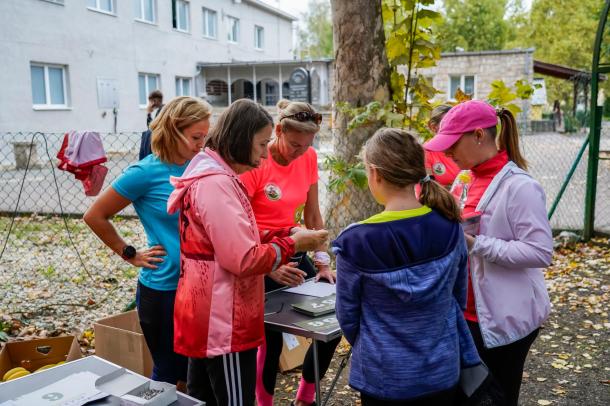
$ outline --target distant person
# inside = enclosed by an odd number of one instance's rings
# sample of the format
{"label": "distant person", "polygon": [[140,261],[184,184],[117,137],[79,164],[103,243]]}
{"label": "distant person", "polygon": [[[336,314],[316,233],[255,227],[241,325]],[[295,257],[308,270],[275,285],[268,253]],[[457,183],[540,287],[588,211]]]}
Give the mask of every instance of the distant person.
{"label": "distant person", "polygon": [[141,160],[152,153],[151,146],[151,132],[149,128],[151,123],[159,114],[164,105],[163,102],[163,93],[159,90],[155,90],[149,93],[148,98],[149,102],[147,106],[147,130],[142,133],[141,143],[140,147],[139,158]]}
{"label": "distant person", "polygon": [[148,100],[149,102],[147,106],[147,127],[150,127],[150,124],[159,114],[164,105],[163,102],[163,93],[159,90],[155,90],[149,93]]}
{"label": "distant person", "polygon": [[[181,176],[190,161],[201,149],[208,132],[211,106],[205,102],[191,97],[179,97],[172,100],[152,124],[152,141],[153,153],[125,170],[96,200],[84,215],[84,221],[101,240],[107,246],[132,265],[140,268],[136,294],[136,299],[140,325],[153,359],[152,379],[177,384],[181,390],[186,391],[187,367],[187,358],[175,353],[173,348],[174,334],[174,301],[180,273],[180,248],[178,222],[178,214],[167,214],[167,201],[173,189],[169,178]],[[147,247],[135,248],[119,234],[110,219],[132,203],[144,229],[148,242]]]}
{"label": "distant person", "polygon": [[564,132],[563,115],[561,109],[560,101],[559,100],[555,100],[553,106],[553,115],[554,127],[555,131],[560,132]]}

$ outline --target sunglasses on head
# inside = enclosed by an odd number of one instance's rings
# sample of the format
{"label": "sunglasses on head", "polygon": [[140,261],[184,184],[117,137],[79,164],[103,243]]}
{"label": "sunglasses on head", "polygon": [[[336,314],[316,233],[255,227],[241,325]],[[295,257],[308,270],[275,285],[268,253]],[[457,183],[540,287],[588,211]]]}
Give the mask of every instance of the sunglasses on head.
{"label": "sunglasses on head", "polygon": [[292,118],[297,120],[298,121],[302,122],[311,121],[317,124],[318,125],[321,123],[322,119],[322,115],[319,113],[312,113],[305,111],[301,112],[298,112],[298,113],[283,117],[280,121],[286,118]]}

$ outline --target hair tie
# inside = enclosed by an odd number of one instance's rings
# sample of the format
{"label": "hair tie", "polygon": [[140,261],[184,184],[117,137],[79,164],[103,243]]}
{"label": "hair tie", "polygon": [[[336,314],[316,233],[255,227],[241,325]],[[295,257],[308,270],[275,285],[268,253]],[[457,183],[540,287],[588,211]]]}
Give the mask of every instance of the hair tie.
{"label": "hair tie", "polygon": [[505,109],[503,107],[500,107],[496,108],[496,114],[499,118]]}
{"label": "hair tie", "polygon": [[429,174],[426,175],[426,176],[421,179],[420,178],[419,184],[421,184],[422,185],[431,181],[431,178]]}

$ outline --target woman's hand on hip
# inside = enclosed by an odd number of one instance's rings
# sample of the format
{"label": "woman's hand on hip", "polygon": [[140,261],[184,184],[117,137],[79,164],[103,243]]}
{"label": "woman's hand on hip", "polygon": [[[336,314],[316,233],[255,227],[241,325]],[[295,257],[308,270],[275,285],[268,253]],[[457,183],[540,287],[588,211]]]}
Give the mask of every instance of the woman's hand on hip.
{"label": "woman's hand on hip", "polygon": [[157,245],[151,247],[146,250],[140,252],[136,252],[135,257],[126,261],[137,267],[141,267],[151,269],[158,269],[158,265],[154,265],[165,261],[160,257],[168,255],[165,250],[161,245]]}
{"label": "woman's hand on hip", "polygon": [[305,278],[307,274],[303,271],[294,267],[298,264],[294,262],[291,262],[281,266],[277,269],[268,275],[271,279],[280,284],[287,286],[294,287],[298,286],[303,283]]}

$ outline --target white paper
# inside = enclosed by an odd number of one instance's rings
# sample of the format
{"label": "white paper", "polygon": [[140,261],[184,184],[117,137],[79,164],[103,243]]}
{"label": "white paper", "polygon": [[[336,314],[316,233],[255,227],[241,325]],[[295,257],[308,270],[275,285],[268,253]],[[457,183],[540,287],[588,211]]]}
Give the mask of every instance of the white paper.
{"label": "white paper", "polygon": [[292,350],[300,345],[298,339],[293,334],[283,333],[282,332],[284,342],[289,350]]}
{"label": "white paper", "polygon": [[324,282],[316,282],[312,279],[304,283],[299,286],[285,290],[285,292],[317,297],[326,297],[332,295],[336,293],[336,285]]}
{"label": "white paper", "polygon": [[12,406],[29,406],[33,405],[44,406],[81,406],[90,401],[108,396],[95,388],[95,381],[99,376],[91,372],[86,371],[73,374],[67,377],[28,394],[13,400]]}

